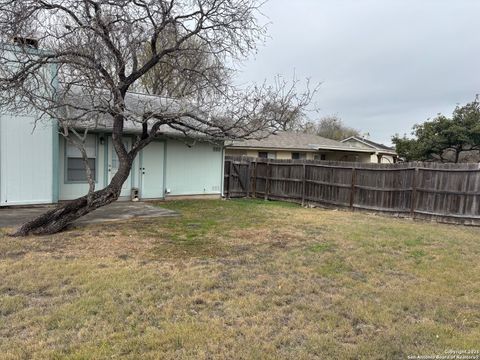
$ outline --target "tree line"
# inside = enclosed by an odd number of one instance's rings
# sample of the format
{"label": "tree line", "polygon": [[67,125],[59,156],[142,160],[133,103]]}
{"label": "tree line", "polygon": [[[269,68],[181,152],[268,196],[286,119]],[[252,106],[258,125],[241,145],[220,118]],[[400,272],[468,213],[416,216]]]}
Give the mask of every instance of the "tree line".
{"label": "tree line", "polygon": [[451,117],[440,114],[434,118],[428,120],[423,123],[414,125],[411,137],[396,135],[392,137],[392,141],[400,158],[406,161],[432,161],[448,163],[471,162],[480,162],[480,104],[478,95],[475,100],[464,105],[457,105]]}

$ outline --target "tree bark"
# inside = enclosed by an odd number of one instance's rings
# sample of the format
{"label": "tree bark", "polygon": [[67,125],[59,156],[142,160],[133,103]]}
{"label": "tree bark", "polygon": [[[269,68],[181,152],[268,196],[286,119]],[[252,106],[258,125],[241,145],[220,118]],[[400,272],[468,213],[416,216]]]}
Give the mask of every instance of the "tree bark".
{"label": "tree bark", "polygon": [[460,152],[461,150],[458,148],[456,148],[455,151],[455,163],[458,163],[459,162]]}
{"label": "tree bark", "polygon": [[[117,115],[114,119],[114,123],[112,137],[113,144],[119,161],[119,167],[117,172],[113,177],[108,186],[103,189],[93,192],[91,185],[88,194],[79,198],[60,205],[53,209],[22,225],[11,235],[17,237],[32,235],[47,235],[56,233],[63,230],[74,221],[95,210],[111,203],[117,200],[121,193],[122,186],[129,177],[134,160],[140,151],[156,138],[156,134],[159,128],[164,123],[160,120],[154,124],[149,134],[134,145],[131,151],[127,152],[122,140],[124,119],[122,115]],[[120,106],[124,106],[122,97]]]}
{"label": "tree bark", "polygon": [[92,193],[60,205],[55,208],[24,224],[11,235],[17,237],[32,235],[47,235],[56,233],[63,230],[74,221],[91,212],[115,201],[119,198],[123,184],[127,179],[130,174],[133,159],[123,159],[120,163],[120,167],[108,186],[101,190],[96,191]]}

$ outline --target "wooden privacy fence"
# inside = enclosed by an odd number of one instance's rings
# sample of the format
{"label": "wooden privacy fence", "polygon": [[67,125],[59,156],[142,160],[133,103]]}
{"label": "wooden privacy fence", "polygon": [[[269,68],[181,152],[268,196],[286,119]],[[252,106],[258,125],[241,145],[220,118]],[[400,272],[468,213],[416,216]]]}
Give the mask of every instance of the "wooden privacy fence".
{"label": "wooden privacy fence", "polygon": [[240,197],[250,197],[266,199],[294,201],[303,204],[315,204],[388,213],[416,218],[435,219],[440,221],[461,224],[480,225],[480,164],[449,164],[427,163],[373,164],[298,160],[272,160],[241,157],[226,157],[225,168],[224,195],[229,198]]}

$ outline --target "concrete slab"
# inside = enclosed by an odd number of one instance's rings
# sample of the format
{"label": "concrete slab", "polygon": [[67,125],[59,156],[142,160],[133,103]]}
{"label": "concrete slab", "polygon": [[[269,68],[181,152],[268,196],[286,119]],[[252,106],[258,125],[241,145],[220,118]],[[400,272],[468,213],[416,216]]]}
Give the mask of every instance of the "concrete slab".
{"label": "concrete slab", "polygon": [[[180,216],[177,212],[148,204],[144,202],[134,202],[118,201],[107,206],[98,209],[75,222],[77,224],[83,224],[98,223],[112,221],[125,220],[135,218],[146,218],[165,217]],[[15,227],[53,208],[53,206],[37,206],[35,207],[20,207],[0,208],[0,227]]]}

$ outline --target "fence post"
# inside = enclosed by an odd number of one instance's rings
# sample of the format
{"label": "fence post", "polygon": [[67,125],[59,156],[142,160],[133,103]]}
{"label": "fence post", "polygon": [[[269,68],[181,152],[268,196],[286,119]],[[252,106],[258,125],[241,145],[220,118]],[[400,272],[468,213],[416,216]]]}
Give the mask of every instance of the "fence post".
{"label": "fence post", "polygon": [[269,200],[268,199],[270,184],[271,168],[269,159],[267,159],[266,166],[266,176],[265,193],[265,200]]}
{"label": "fence post", "polygon": [[233,160],[231,160],[230,163],[229,170],[228,193],[228,199],[232,198],[231,197],[232,184],[233,172]]}
{"label": "fence post", "polygon": [[303,165],[303,169],[302,186],[302,206],[306,205],[305,204],[306,188],[306,165],[304,161]]}
{"label": "fence post", "polygon": [[225,160],[224,169],[224,194],[225,198],[228,198],[229,190],[229,174],[227,169],[229,165],[230,160]]}
{"label": "fence post", "polygon": [[352,177],[351,188],[350,205],[350,209],[353,210],[354,208],[355,187],[356,183],[356,171],[355,167],[352,167]]}
{"label": "fence post", "polygon": [[470,173],[467,173],[466,178],[465,194],[464,194],[463,198],[463,202],[462,215],[466,215],[468,195],[469,194],[470,180]]}
{"label": "fence post", "polygon": [[252,197],[255,198],[256,198],[256,193],[257,175],[257,162],[255,159],[254,164],[254,170],[253,183],[253,187],[252,191],[253,193]]}
{"label": "fence post", "polygon": [[247,170],[247,176],[246,193],[246,197],[249,198],[250,194],[250,189],[251,179],[251,163],[252,162],[248,161]]}
{"label": "fence post", "polygon": [[418,164],[417,164],[414,170],[412,182],[412,186],[411,205],[411,209],[410,213],[413,219],[414,217],[415,219],[415,210],[417,194],[417,180],[419,172]]}

